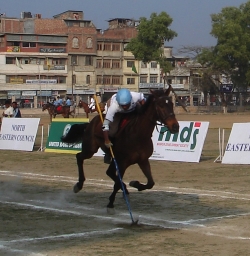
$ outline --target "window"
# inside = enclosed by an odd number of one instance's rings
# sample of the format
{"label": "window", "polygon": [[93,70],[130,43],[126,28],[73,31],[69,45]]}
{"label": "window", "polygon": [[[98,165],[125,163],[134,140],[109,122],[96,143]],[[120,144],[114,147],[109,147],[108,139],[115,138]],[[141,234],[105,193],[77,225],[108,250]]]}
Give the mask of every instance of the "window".
{"label": "window", "polygon": [[140,83],[147,83],[147,76],[141,76],[140,79]]}
{"label": "window", "polygon": [[135,78],[127,78],[127,84],[135,84]]}
{"label": "window", "polygon": [[103,50],[106,51],[111,51],[111,43],[104,43],[104,47]]}
{"label": "window", "polygon": [[65,59],[52,59],[52,64],[55,65],[65,65]]}
{"label": "window", "polygon": [[62,83],[66,84],[66,77],[62,76],[59,76],[57,79],[58,83]]}
{"label": "window", "polygon": [[102,60],[97,60],[96,63],[96,68],[102,68]]}
{"label": "window", "polygon": [[114,60],[112,62],[112,68],[117,69],[121,68],[120,67],[120,61]]}
{"label": "window", "polygon": [[7,46],[20,46],[20,42],[7,42]]}
{"label": "window", "polygon": [[97,84],[101,85],[102,83],[102,76],[97,76]]}
{"label": "window", "polygon": [[141,62],[141,68],[147,68],[147,63]]}
{"label": "window", "polygon": [[103,50],[103,48],[102,45],[103,47],[102,43],[97,43],[97,50]]}
{"label": "window", "polygon": [[134,65],[134,61],[127,61],[127,67],[128,67],[132,68]]}
{"label": "window", "polygon": [[111,66],[111,60],[103,60],[103,68],[110,68]]}
{"label": "window", "polygon": [[157,76],[150,76],[150,83],[157,83]]}
{"label": "window", "polygon": [[77,56],[76,55],[72,55],[71,58],[71,65],[77,65],[78,61],[77,63]]}
{"label": "window", "polygon": [[35,48],[36,47],[36,43],[34,42],[23,42],[22,45],[22,47],[27,48]]}
{"label": "window", "polygon": [[113,51],[120,51],[120,44],[118,43],[113,43],[112,48]]}
{"label": "window", "polygon": [[151,68],[157,68],[157,62],[153,62],[155,61],[151,62]]}
{"label": "window", "polygon": [[93,65],[93,61],[92,56],[86,56],[85,59],[85,65],[88,66],[92,66]]}
{"label": "window", "polygon": [[120,85],[121,83],[121,78],[118,76],[113,76],[112,79],[112,85]]}
{"label": "window", "polygon": [[7,57],[6,58],[6,64],[15,64],[15,58]]}
{"label": "window", "polygon": [[90,84],[90,75],[87,75],[86,78],[86,84]]}
{"label": "window", "polygon": [[109,76],[103,76],[103,84],[106,85],[110,85],[111,83],[111,77]]}

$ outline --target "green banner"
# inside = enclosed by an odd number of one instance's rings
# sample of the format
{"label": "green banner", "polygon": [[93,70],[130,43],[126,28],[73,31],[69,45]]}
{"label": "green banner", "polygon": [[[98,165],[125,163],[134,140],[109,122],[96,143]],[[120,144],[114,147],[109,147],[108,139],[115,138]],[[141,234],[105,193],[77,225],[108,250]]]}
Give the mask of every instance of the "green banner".
{"label": "green banner", "polygon": [[48,139],[46,145],[45,152],[69,153],[70,153],[74,154],[81,151],[81,143],[74,144],[70,144],[62,142],[61,141],[61,137],[66,134],[73,124],[89,123],[89,119],[85,118],[79,118],[69,119],[59,118],[53,120],[50,127]]}

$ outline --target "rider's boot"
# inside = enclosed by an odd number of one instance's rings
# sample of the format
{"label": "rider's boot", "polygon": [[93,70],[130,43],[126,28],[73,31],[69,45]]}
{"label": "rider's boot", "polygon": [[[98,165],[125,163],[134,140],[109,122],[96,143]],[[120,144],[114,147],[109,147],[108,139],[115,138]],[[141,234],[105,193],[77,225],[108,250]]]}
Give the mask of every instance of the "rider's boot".
{"label": "rider's boot", "polygon": [[112,158],[110,150],[109,150],[105,153],[104,158],[104,163],[109,164],[111,163]]}

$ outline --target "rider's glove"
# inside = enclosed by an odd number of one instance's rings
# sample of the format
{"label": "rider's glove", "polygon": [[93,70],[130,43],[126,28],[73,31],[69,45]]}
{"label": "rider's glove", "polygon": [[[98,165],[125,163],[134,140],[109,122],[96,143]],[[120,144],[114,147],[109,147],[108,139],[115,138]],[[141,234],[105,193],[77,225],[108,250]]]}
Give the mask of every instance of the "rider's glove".
{"label": "rider's glove", "polygon": [[109,141],[105,141],[105,145],[108,149],[109,148],[114,145]]}

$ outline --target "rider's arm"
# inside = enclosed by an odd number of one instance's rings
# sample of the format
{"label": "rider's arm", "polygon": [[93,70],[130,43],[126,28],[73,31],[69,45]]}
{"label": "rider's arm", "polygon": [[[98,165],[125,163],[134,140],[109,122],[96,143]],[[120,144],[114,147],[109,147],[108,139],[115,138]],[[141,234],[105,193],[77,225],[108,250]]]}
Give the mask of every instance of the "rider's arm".
{"label": "rider's arm", "polygon": [[103,130],[103,134],[104,138],[105,146],[109,148],[111,145],[112,147],[112,144],[109,139],[108,133],[109,131],[109,127],[110,121],[106,119],[105,119],[103,123],[102,130]]}

